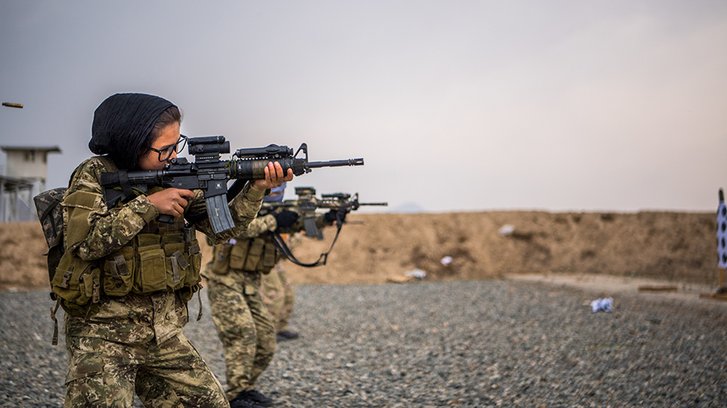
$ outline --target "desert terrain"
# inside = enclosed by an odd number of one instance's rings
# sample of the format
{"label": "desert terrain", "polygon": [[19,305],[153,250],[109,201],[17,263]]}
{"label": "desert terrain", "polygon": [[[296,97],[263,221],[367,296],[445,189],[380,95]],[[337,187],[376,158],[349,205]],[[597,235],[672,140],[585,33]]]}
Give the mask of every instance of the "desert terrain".
{"label": "desert terrain", "polygon": [[[427,272],[426,280],[472,280],[502,277],[511,274],[580,274],[652,279],[699,284],[714,284],[716,277],[715,217],[710,213],[655,212],[621,213],[563,213],[515,211],[428,214],[351,214],[325,267],[303,268],[287,263],[290,278],[294,284],[313,283],[382,283],[403,278],[407,272],[417,269]],[[0,288],[17,290],[45,288],[48,284],[44,253],[46,246],[38,222],[0,224]],[[295,256],[304,261],[313,261],[329,246],[335,228],[327,228],[323,242],[303,237],[294,248]],[[505,225],[511,232],[505,236],[499,232]],[[209,259],[210,249],[204,246],[205,261]],[[452,257],[447,266],[440,261],[445,257]]]}
{"label": "desert terrain", "polygon": [[[296,301],[292,324],[303,336],[294,342],[282,342],[258,385],[282,407],[429,406],[723,406],[727,393],[727,369],[723,357],[727,323],[727,303],[698,297],[695,288],[714,288],[716,267],[714,215],[710,214],[652,212],[618,213],[481,212],[477,213],[352,215],[325,267],[306,269],[287,264],[288,273],[296,286]],[[0,331],[0,390],[0,406],[61,406],[67,358],[64,348],[50,346],[53,327],[48,314],[47,273],[42,255],[46,245],[37,223],[0,224],[0,311],[7,322]],[[198,301],[189,302],[191,317],[203,306],[203,319],[188,323],[184,330],[218,378],[225,384],[223,352],[209,314],[206,288]],[[301,260],[312,261],[327,247],[335,232],[328,228],[324,241],[301,240],[293,249]],[[613,313],[593,313],[590,304],[594,297],[614,297]],[[657,282],[679,287],[679,292],[641,293],[635,286]],[[384,282],[399,281],[415,268],[427,272],[423,282],[399,285]],[[452,257],[448,266],[441,262],[444,257]],[[203,248],[209,260],[210,247]]]}

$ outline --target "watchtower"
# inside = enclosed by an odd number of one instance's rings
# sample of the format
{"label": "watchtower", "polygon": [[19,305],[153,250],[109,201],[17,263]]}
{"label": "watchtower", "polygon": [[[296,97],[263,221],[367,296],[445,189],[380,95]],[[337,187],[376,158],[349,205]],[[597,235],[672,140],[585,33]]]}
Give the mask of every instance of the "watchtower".
{"label": "watchtower", "polygon": [[49,153],[61,153],[59,146],[46,147],[36,146],[0,146],[1,150],[6,153],[6,168],[5,175],[0,175],[0,222],[30,220],[35,218],[35,213],[32,201],[33,196],[46,189],[47,169],[47,157]]}

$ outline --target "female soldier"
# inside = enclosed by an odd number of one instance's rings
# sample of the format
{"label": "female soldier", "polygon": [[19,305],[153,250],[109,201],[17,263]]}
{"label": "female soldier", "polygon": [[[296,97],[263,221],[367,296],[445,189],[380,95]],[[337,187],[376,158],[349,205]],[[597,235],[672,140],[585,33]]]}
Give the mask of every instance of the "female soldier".
{"label": "female soldier", "polygon": [[[139,389],[158,394],[174,395],[185,407],[227,407],[228,403],[218,381],[181,330],[188,320],[186,303],[199,288],[200,254],[194,231],[198,229],[220,242],[243,233],[259,209],[265,190],[292,179],[292,170],[285,177],[278,163],[269,163],[265,171],[266,178],[249,184],[229,205],[236,227],[214,236],[205,211],[205,203],[202,192],[171,188],[153,188],[111,208],[106,205],[99,180],[101,173],[122,170],[160,170],[185,146],[186,138],[180,135],[181,116],[177,107],[163,98],[142,94],[116,94],[106,99],[95,111],[89,148],[97,156],[84,161],[74,172],[63,201],[65,251],[52,281],[54,291],[66,311],[65,330],[69,364],[67,376],[65,406],[132,407],[135,381],[155,385]],[[173,216],[176,221],[171,224],[157,222],[157,217],[162,214]],[[198,220],[192,225],[186,224],[184,218]]]}

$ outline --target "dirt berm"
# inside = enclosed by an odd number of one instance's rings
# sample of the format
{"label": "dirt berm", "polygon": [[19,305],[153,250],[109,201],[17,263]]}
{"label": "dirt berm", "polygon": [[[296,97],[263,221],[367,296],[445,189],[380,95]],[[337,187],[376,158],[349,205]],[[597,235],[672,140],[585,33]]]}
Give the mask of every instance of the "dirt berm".
{"label": "dirt berm", "polygon": [[[630,213],[560,213],[517,211],[429,214],[352,214],[329,258],[327,266],[309,269],[288,264],[290,278],[295,283],[380,283],[392,278],[399,278],[416,267],[427,273],[427,279],[442,280],[491,278],[514,273],[583,273],[652,278],[684,282],[710,284],[715,281],[716,265],[715,215],[708,213],[648,212]],[[48,286],[44,254],[46,248],[38,222],[0,224],[0,288],[35,288]],[[327,247],[334,234],[334,228],[327,228],[325,241],[303,239],[294,251],[300,260],[313,261]],[[505,224],[514,227],[509,235],[503,236],[498,232]],[[446,255],[453,259],[447,267],[441,261]],[[209,247],[204,247],[205,261],[209,258]]]}

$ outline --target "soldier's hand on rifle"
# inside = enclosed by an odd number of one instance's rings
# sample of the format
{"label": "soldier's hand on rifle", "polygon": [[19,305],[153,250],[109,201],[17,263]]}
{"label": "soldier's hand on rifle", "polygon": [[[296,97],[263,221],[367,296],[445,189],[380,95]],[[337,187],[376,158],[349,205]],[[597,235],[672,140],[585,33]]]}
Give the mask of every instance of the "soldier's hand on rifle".
{"label": "soldier's hand on rifle", "polygon": [[194,197],[194,192],[186,189],[167,188],[158,192],[148,195],[147,199],[159,210],[160,214],[169,215],[175,218],[179,218],[183,216],[184,210],[188,203],[188,200]]}
{"label": "soldier's hand on rifle", "polygon": [[336,220],[338,218],[340,219],[342,223],[346,221],[345,220],[347,213],[351,210],[335,209],[331,209],[328,213],[324,214],[324,218],[326,222],[330,225],[332,225]]}
{"label": "soldier's hand on rifle", "polygon": [[268,162],[267,166],[264,169],[265,179],[255,180],[253,186],[260,190],[265,190],[280,186],[284,182],[290,181],[294,178],[293,169],[288,169],[288,173],[284,177],[282,166],[277,162]]}
{"label": "soldier's hand on rifle", "polygon": [[289,228],[295,225],[299,218],[299,215],[295,212],[287,210],[283,210],[273,214],[276,220],[277,228]]}

